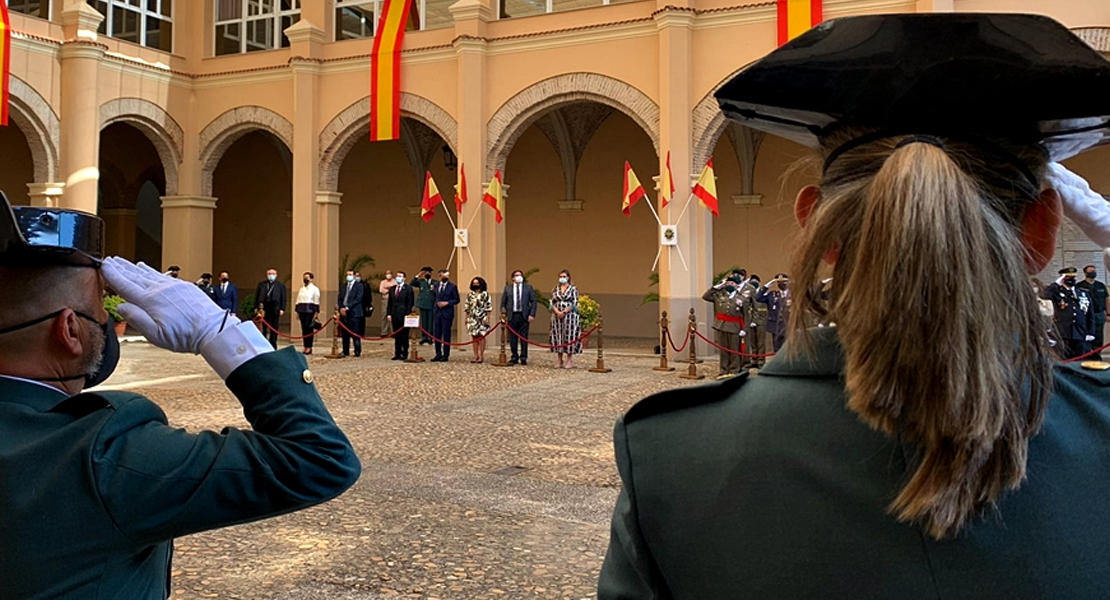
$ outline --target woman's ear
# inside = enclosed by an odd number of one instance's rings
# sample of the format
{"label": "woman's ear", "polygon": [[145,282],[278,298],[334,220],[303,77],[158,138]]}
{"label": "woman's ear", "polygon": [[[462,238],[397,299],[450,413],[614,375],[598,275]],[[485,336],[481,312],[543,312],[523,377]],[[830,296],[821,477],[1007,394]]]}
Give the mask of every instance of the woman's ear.
{"label": "woman's ear", "polygon": [[1062,220],[1062,206],[1060,197],[1056,189],[1048,188],[1043,190],[1036,200],[1027,207],[1022,218],[1020,238],[1025,250],[1026,271],[1031,274],[1039,273],[1047,266],[1055,251],[1058,231]]}
{"label": "woman's ear", "polygon": [[798,194],[795,203],[795,215],[798,222],[802,228],[806,227],[809,218],[820,200],[821,194],[820,188],[814,185],[808,185],[801,189]]}

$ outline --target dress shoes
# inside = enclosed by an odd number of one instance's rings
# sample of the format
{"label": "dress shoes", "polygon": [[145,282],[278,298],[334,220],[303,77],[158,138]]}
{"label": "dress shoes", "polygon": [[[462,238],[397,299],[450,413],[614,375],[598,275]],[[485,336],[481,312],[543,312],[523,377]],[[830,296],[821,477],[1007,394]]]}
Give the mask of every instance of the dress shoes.
{"label": "dress shoes", "polygon": [[528,362],[527,363],[527,359],[521,359],[520,361],[520,365],[523,366],[527,366]]}
{"label": "dress shoes", "polygon": [[519,363],[519,359],[515,358],[513,358],[508,361],[509,366],[510,365],[516,365]]}
{"label": "dress shoes", "polygon": [[391,358],[391,360],[396,361],[400,360],[404,360],[404,358],[399,356],[395,356]]}

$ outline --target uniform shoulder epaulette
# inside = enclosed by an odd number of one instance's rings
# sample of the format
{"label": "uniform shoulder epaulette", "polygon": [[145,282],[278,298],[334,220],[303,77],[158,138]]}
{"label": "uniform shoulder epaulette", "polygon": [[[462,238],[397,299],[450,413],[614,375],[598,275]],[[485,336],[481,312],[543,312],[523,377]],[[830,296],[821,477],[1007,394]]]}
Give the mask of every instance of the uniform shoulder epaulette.
{"label": "uniform shoulder epaulette", "polygon": [[748,379],[749,374],[745,372],[736,376],[717,383],[687,388],[681,388],[655,394],[640,401],[627,411],[622,421],[627,424],[653,416],[717,402],[727,399],[743,385]]}

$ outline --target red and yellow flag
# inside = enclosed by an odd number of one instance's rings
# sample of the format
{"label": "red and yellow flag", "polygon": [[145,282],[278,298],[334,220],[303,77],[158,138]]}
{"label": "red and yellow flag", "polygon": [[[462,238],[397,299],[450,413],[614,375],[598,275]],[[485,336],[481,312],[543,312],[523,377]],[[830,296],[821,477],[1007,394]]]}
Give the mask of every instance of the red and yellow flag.
{"label": "red and yellow flag", "polygon": [[378,24],[371,56],[370,131],[370,141],[395,140],[400,138],[400,95],[401,87],[400,70],[401,48],[412,2],[408,0],[385,0],[382,15]]}
{"label": "red and yellow flag", "polygon": [[11,39],[11,23],[6,1],[0,0],[0,126],[7,126],[9,117],[9,93],[10,71]]}
{"label": "red and yellow flag", "polygon": [[660,183],[661,201],[661,207],[666,208],[673,199],[673,195],[675,191],[675,187],[670,165],[670,154],[668,150],[666,155],[665,168]]}
{"label": "red and yellow flag", "polygon": [[715,218],[719,216],[719,206],[712,158],[710,158],[703,170],[692,192],[699,200],[699,203],[711,211]]}
{"label": "red and yellow flag", "polygon": [[493,208],[495,212],[495,222],[499,224],[503,221],[504,202],[501,177],[501,172],[497,170],[493,178],[489,183],[486,191],[483,197],[483,202]]}
{"label": "red and yellow flag", "polygon": [[777,0],[778,20],[778,45],[780,46],[822,22],[823,18],[823,0]]}
{"label": "red and yellow flag", "polygon": [[640,199],[646,196],[646,192],[631,167],[628,161],[625,162],[624,177],[622,212],[626,217],[630,217],[630,210]]}
{"label": "red and yellow flag", "polygon": [[462,213],[463,205],[468,201],[467,193],[465,172],[464,168],[464,164],[460,164],[455,191],[454,199],[458,213]]}
{"label": "red and yellow flag", "polygon": [[426,180],[421,205],[421,217],[427,223],[435,216],[435,206],[443,201],[438,189],[430,172],[426,172]]}

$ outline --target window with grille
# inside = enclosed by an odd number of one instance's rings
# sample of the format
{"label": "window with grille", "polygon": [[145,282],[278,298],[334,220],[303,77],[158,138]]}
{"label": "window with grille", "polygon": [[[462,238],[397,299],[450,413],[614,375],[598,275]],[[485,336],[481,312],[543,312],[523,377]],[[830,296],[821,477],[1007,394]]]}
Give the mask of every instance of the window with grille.
{"label": "window with grille", "polygon": [[10,11],[25,14],[44,19],[50,19],[50,0],[5,0]]}
{"label": "window with grille", "polygon": [[284,34],[284,30],[296,23],[300,20],[301,0],[215,0],[215,55],[236,54],[284,48],[290,45],[288,38]]}
{"label": "window with grille", "polygon": [[99,28],[98,32],[103,35],[172,53],[172,0],[88,0],[88,4],[92,6],[105,17]]}

